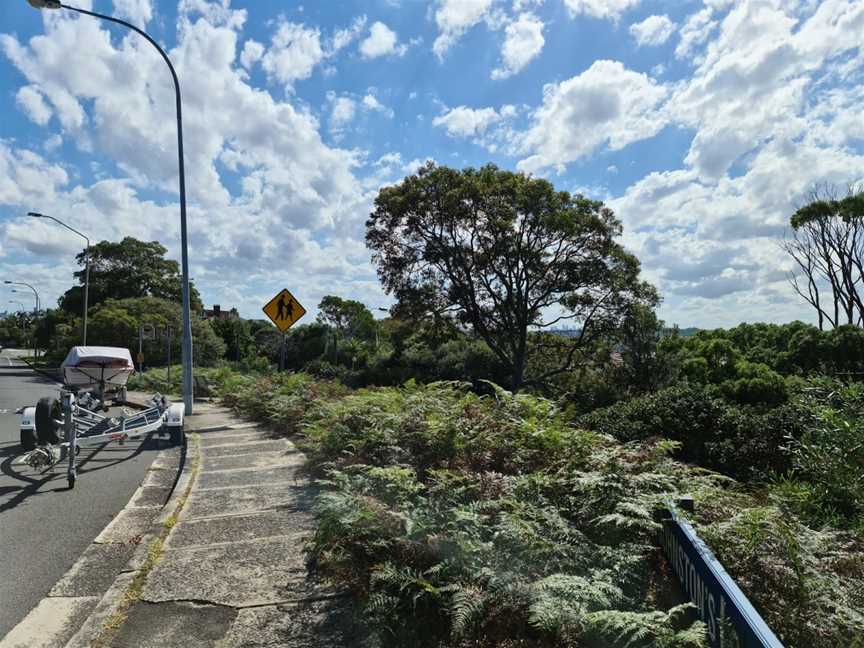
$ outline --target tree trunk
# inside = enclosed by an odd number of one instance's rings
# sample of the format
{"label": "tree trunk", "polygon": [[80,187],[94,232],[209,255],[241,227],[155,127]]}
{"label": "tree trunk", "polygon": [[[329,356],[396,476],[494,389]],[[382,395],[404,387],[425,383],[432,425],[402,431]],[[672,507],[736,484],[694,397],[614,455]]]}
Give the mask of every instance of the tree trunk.
{"label": "tree trunk", "polygon": [[524,352],[517,355],[514,359],[513,372],[511,384],[511,390],[514,394],[518,392],[523,384],[526,358]]}

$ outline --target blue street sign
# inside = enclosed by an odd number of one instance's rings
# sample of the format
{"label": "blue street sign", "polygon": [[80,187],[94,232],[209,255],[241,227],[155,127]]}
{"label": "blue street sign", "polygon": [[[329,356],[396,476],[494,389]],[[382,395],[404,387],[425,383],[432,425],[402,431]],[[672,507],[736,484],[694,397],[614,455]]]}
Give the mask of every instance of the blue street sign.
{"label": "blue street sign", "polygon": [[718,560],[688,522],[678,516],[671,505],[667,510],[669,517],[663,520],[662,546],[684,591],[696,607],[700,618],[706,624],[710,646],[720,648],[784,648],[777,638]]}

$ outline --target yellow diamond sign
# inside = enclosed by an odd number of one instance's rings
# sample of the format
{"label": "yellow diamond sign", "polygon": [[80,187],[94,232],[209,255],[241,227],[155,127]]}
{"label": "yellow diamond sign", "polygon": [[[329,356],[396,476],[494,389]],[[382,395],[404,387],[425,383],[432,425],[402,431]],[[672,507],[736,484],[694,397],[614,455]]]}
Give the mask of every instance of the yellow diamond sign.
{"label": "yellow diamond sign", "polygon": [[289,290],[283,289],[266,304],[263,308],[264,313],[269,317],[280,331],[284,333],[287,330],[306,313],[306,309],[296,300]]}

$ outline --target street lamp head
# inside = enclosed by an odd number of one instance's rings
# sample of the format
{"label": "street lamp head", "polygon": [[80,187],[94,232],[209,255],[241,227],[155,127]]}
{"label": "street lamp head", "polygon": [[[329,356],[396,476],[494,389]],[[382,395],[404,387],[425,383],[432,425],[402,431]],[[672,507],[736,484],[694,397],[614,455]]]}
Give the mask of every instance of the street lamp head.
{"label": "street lamp head", "polygon": [[4,284],[11,284],[14,283],[10,280],[4,280]]}
{"label": "street lamp head", "polygon": [[58,0],[28,0],[29,4],[33,7],[37,9],[58,9],[62,8],[61,2]]}
{"label": "street lamp head", "polygon": [[44,217],[44,215],[40,213],[36,212],[28,212],[27,215],[28,216],[36,218],[40,218]]}

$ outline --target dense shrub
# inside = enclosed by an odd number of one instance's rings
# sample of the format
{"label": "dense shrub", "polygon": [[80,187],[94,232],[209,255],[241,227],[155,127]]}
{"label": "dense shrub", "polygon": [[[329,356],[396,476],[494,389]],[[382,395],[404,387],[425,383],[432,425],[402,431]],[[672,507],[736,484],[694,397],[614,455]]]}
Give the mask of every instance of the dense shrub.
{"label": "dense shrub", "polygon": [[640,440],[661,437],[678,441],[681,445],[676,455],[679,459],[704,466],[738,478],[750,478],[790,468],[789,454],[782,451],[788,436],[800,434],[801,424],[796,406],[790,405],[767,410],[731,404],[719,396],[719,390],[704,386],[683,384],[595,411],[581,418],[579,423],[590,429],[610,435],[623,441]]}
{"label": "dense shrub", "polygon": [[803,433],[789,439],[790,471],[776,482],[776,494],[812,525],[817,527],[827,524],[837,527],[864,530],[864,383],[845,384],[838,381],[823,379],[814,381],[801,390],[797,397],[804,423]]}
{"label": "dense shrub", "polygon": [[782,376],[764,364],[745,361],[740,361],[735,365],[735,378],[721,382],[721,391],[729,399],[739,403],[755,405],[764,404],[771,406],[780,404],[787,399],[787,389],[786,384]]}
{"label": "dense shrub", "polygon": [[644,639],[632,645],[700,646],[703,635],[702,624],[691,625],[678,607],[664,613],[656,608],[670,597],[670,584],[656,573],[652,507],[665,492],[677,490],[678,477],[658,471],[667,464],[667,444],[622,447],[603,437],[571,427],[553,402],[525,395],[513,396],[499,389],[489,396],[477,396],[460,383],[439,383],[426,386],[411,384],[399,389],[363,390],[323,405],[307,424],[303,444],[314,471],[326,475],[330,490],[319,500],[317,532],[309,552],[319,570],[353,589],[361,603],[374,641],[383,646],[622,646],[639,635]]}
{"label": "dense shrub", "polygon": [[[695,526],[785,645],[819,648],[854,645],[864,632],[864,538],[860,527],[846,532],[816,527],[806,515],[828,501],[860,502],[860,416],[864,390],[830,380],[795,385],[789,403],[769,411],[733,406],[709,388],[679,387],[623,404],[624,418],[605,411],[594,417],[599,431],[578,430],[553,402],[523,394],[514,396],[492,385],[484,397],[455,382],[348,391],[337,382],[316,380],[307,375],[243,376],[225,370],[214,374],[228,405],[293,435],[308,454],[310,469],[325,489],[318,502],[316,531],[309,546],[310,565],[353,593],[370,634],[370,645],[461,648],[583,646],[703,646],[704,630],[679,603],[679,592],[667,579],[670,571],[656,547],[657,526],[651,512],[665,497],[687,492],[696,498]],[[742,488],[730,478],[672,461],[670,453],[683,452],[683,443],[659,438],[664,427],[683,435],[689,427],[709,436],[719,428],[726,437],[703,443],[706,458],[719,454],[729,464],[743,452],[751,457],[770,451],[759,426],[794,430],[796,421],[806,422],[789,440],[787,484],[806,484],[819,499],[805,506],[776,484],[771,490]],[[621,443],[602,433],[608,429],[634,440]],[[838,428],[848,422],[851,434],[837,437]]]}

